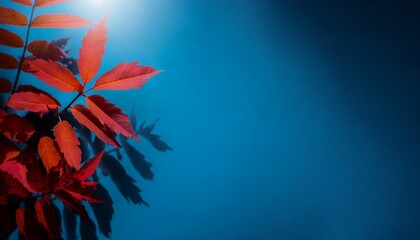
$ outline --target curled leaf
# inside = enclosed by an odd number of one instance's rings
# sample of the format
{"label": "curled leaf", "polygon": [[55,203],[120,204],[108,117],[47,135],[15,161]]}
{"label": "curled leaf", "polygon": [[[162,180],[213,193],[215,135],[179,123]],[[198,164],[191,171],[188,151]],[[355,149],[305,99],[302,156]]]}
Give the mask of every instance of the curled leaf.
{"label": "curled leaf", "polygon": [[107,36],[106,35],[107,29],[105,25],[106,17],[105,17],[93,28],[89,30],[87,34],[83,39],[82,46],[79,51],[79,55],[78,64],[80,76],[85,84],[89,83],[98,71],[105,51],[105,44],[107,40]]}
{"label": "curled leaf", "polygon": [[26,16],[23,14],[13,9],[0,6],[0,23],[2,24],[6,24],[20,26],[24,26],[28,24],[28,20]]}
{"label": "curled leaf", "polygon": [[80,165],[82,153],[80,147],[80,143],[76,134],[72,126],[66,121],[62,121],[57,124],[54,128],[54,135],[60,149],[60,150],[64,155],[65,159],[70,166],[76,168],[77,170],[80,169]]}
{"label": "curled leaf", "polygon": [[88,97],[87,96],[86,101],[87,105],[91,112],[116,133],[118,134],[122,134],[127,137],[131,137],[139,141],[138,137],[133,130],[128,116],[122,112],[122,110],[106,100],[106,99],[99,95],[92,95]]}
{"label": "curled leaf", "polygon": [[5,29],[1,28],[0,29],[0,45],[1,45],[18,48],[23,47],[24,43],[22,38],[18,35]]}
{"label": "curled leaf", "polygon": [[58,46],[55,44],[45,40],[36,40],[31,42],[28,46],[28,51],[38,58],[49,59],[55,61],[59,61],[63,60],[66,55],[66,54],[63,49]]}
{"label": "curled leaf", "polygon": [[31,26],[35,28],[78,28],[87,26],[92,24],[93,23],[81,17],[75,15],[67,14],[44,14],[37,17],[31,22]]}
{"label": "curled leaf", "polygon": [[31,72],[39,79],[47,84],[52,86],[60,90],[65,92],[82,91],[83,87],[79,82],[75,76],[65,67],[56,62],[52,61],[48,61],[41,59],[26,59],[25,62],[25,68],[27,68],[29,72]]}
{"label": "curled leaf", "polygon": [[91,111],[82,105],[79,104],[70,109],[73,115],[79,123],[86,127],[90,130],[101,140],[105,143],[116,147],[119,147],[119,145],[115,138],[109,130],[91,113]]}
{"label": "curled leaf", "polygon": [[12,56],[8,55],[9,54],[1,53],[0,51],[0,68],[7,69],[13,69],[17,68],[19,63],[17,59]]}
{"label": "curled leaf", "polygon": [[19,87],[17,92],[11,95],[6,105],[11,108],[17,110],[27,110],[33,112],[39,113],[42,115],[46,113],[51,110],[56,111],[60,107],[60,103],[49,94],[41,90],[31,86],[27,85],[23,85]]}
{"label": "curled leaf", "polygon": [[21,142],[27,142],[29,138],[33,135],[35,131],[32,123],[26,119],[19,116],[15,114],[9,114],[1,110],[0,111],[0,132],[5,136],[10,139],[14,141]]}
{"label": "curled leaf", "polygon": [[56,167],[60,161],[61,157],[57,148],[56,148],[54,140],[49,137],[42,137],[39,142],[38,147],[38,151],[42,161],[48,173],[50,172],[51,168]]}
{"label": "curled leaf", "polygon": [[122,63],[118,65],[114,68],[104,74],[95,82],[94,89],[99,90],[127,90],[133,88],[137,89],[141,88],[142,84],[150,78],[160,72],[160,71],[148,66],[138,66],[138,62],[127,63]]}

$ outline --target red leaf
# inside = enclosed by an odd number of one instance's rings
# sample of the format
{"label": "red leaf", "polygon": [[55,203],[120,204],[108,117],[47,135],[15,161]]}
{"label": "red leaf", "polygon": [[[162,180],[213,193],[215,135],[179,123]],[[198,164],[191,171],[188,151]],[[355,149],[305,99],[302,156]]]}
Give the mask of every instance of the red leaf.
{"label": "red leaf", "polygon": [[14,2],[24,5],[28,6],[32,6],[32,1],[30,0],[12,0],[12,2]]}
{"label": "red leaf", "polygon": [[2,138],[0,138],[0,147],[1,145],[0,152],[0,163],[10,160],[16,157],[20,154],[20,151],[18,147],[12,143]]}
{"label": "red leaf", "polygon": [[42,162],[37,156],[35,152],[31,148],[27,148],[21,152],[21,153],[16,159],[19,163],[23,164],[28,170],[26,178],[31,188],[37,192],[44,192],[48,191],[48,181],[46,177],[46,172]]}
{"label": "red leaf", "polygon": [[4,78],[0,78],[0,93],[6,93],[11,91],[12,86],[10,81]]}
{"label": "red leaf", "polygon": [[79,123],[86,127],[90,130],[101,140],[105,143],[113,146],[118,147],[120,146],[113,135],[112,134],[91,112],[91,111],[82,105],[77,105],[70,109],[73,115]]}
{"label": "red leaf", "polygon": [[31,26],[35,28],[75,28],[84,27],[92,24],[92,22],[78,16],[69,14],[44,14],[37,17],[31,22]]}
{"label": "red leaf", "polygon": [[29,121],[15,114],[10,114],[3,112],[5,111],[0,110],[0,132],[8,138],[14,141],[21,142],[27,142],[27,141],[34,133],[35,132],[33,124]]}
{"label": "red leaf", "polygon": [[[13,202],[11,201],[16,202],[16,199],[23,199],[27,198],[30,193],[29,192],[20,182],[11,175],[2,171],[0,171],[0,196],[3,196],[4,199],[0,201]],[[1,228],[1,222],[0,224],[0,230]]]}
{"label": "red leaf", "polygon": [[56,62],[52,61],[48,61],[41,59],[25,59],[25,64],[29,71],[33,73],[39,79],[47,84],[52,86],[62,91],[67,92],[77,91],[81,92],[83,89],[83,87],[72,73],[72,72],[65,67]]}
{"label": "red leaf", "polygon": [[48,173],[50,172],[51,168],[56,167],[58,164],[61,158],[60,154],[57,148],[56,147],[54,140],[49,137],[42,137],[39,142],[38,147],[38,151],[42,161]]}
{"label": "red leaf", "polygon": [[57,100],[49,94],[49,93],[39,89],[31,85],[20,85],[17,90],[17,92],[33,92],[33,93],[45,95],[52,99],[53,99],[59,104]]}
{"label": "red leaf", "polygon": [[94,89],[99,90],[106,90],[104,89],[113,90],[125,90],[133,88],[139,89],[142,85],[149,78],[160,72],[160,71],[148,66],[137,66],[138,62],[127,63],[122,63],[118,65],[114,68],[107,72],[103,75],[95,82]]}
{"label": "red leaf", "polygon": [[84,187],[95,188],[98,184],[98,182],[82,182],[82,186]]}
{"label": "red leaf", "polygon": [[46,232],[38,221],[36,215],[35,209],[31,206],[26,206],[26,208],[19,208],[16,212],[16,222],[18,226],[19,231],[24,238],[24,239],[33,240],[44,239],[48,239],[48,237]]}
{"label": "red leaf", "polygon": [[99,164],[104,153],[104,150],[103,150],[95,156],[90,160],[82,166],[82,168],[73,174],[73,177],[78,180],[80,181],[84,181],[90,177],[95,171],[99,165]]}
{"label": "red leaf", "polygon": [[75,198],[64,190],[60,190],[54,193],[56,196],[56,197],[60,199],[68,209],[74,213],[79,214],[81,217],[90,222],[92,222],[92,221],[89,217],[87,212],[85,208],[80,202],[80,201]]}
{"label": "red leaf", "polygon": [[0,29],[0,37],[1,35],[0,41],[0,45],[8,46],[10,47],[14,47],[18,48],[23,47],[24,43],[22,38],[18,35],[5,29],[1,28]]}
{"label": "red leaf", "polygon": [[39,113],[42,115],[51,110],[56,111],[60,107],[60,103],[50,95],[47,93],[34,87],[27,85],[25,86],[23,85],[19,87],[17,92],[11,95],[6,105],[11,108],[17,110],[27,110],[33,112]]}
{"label": "red leaf", "polygon": [[82,153],[80,147],[80,143],[76,134],[72,126],[66,121],[62,121],[57,124],[54,128],[54,135],[59,147],[61,151],[64,155],[65,159],[70,166],[75,168],[78,170],[80,169],[80,165]]}
{"label": "red leaf", "polygon": [[70,194],[70,195],[76,199],[80,200],[80,201],[82,200],[94,203],[102,203],[104,202],[100,199],[94,196],[92,192],[88,191],[83,192],[79,192],[71,191],[67,189],[64,189],[64,191],[65,191]]}
{"label": "red leaf", "polygon": [[48,205],[44,200],[39,201],[38,199],[35,204],[35,208],[37,216],[38,221],[47,231],[48,229],[48,225],[46,217],[44,210]]}
{"label": "red leaf", "polygon": [[139,141],[139,140],[136,134],[133,130],[128,116],[122,112],[123,111],[99,95],[93,95],[86,98],[86,102],[88,107],[95,116],[104,123],[116,133],[118,134],[122,134],[127,137],[131,137]]}
{"label": "red leaf", "polygon": [[26,239],[27,237],[25,233],[25,208],[18,208],[16,212],[16,223],[18,227],[18,229],[21,235]]}
{"label": "red leaf", "polygon": [[106,18],[105,16],[94,28],[89,29],[87,35],[83,38],[82,45],[79,52],[78,66],[81,78],[85,84],[89,83],[98,71],[105,51],[105,44],[107,40],[107,36],[106,35],[107,29],[105,25]]}
{"label": "red leaf", "polygon": [[51,206],[51,201],[49,197],[49,195],[48,195],[39,201],[36,201],[35,206],[36,213],[38,222],[43,226],[48,233],[49,238],[52,239],[60,239],[61,234],[61,230],[59,224],[58,224],[60,219],[59,218],[52,205]]}
{"label": "red leaf", "polygon": [[24,26],[28,24],[28,20],[26,16],[23,14],[13,9],[0,6],[0,23],[2,24],[6,24],[20,26]]}
{"label": "red leaf", "polygon": [[63,2],[70,1],[72,0],[37,0],[35,6],[38,7],[43,7],[52,5],[58,3]]}
{"label": "red leaf", "polygon": [[7,173],[11,175],[21,183],[27,190],[31,192],[35,192],[28,183],[26,178],[27,176],[27,168],[19,162],[12,160],[9,161],[3,162],[0,166],[0,170]]}
{"label": "red leaf", "polygon": [[9,54],[1,53],[0,51],[0,68],[7,69],[13,69],[17,68],[19,63],[17,59],[12,56],[8,55]]}
{"label": "red leaf", "polygon": [[34,55],[34,56],[45,59],[49,59],[55,61],[59,61],[63,60],[66,55],[66,53],[58,46],[45,40],[36,40],[31,42],[28,46],[28,51]]}

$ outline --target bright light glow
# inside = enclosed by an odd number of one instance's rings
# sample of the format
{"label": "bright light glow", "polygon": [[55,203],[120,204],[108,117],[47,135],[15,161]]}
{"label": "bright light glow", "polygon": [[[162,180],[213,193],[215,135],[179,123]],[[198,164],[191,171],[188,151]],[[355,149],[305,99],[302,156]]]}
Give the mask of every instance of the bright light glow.
{"label": "bright light glow", "polygon": [[[75,0],[73,7],[72,12],[78,12],[82,14],[80,15],[88,16],[87,19],[99,21],[103,16],[107,15],[110,17],[118,18],[122,18],[132,11],[138,10],[144,8],[139,8],[140,4],[144,0],[125,0],[121,1],[113,0]],[[142,7],[145,4],[141,4]]]}
{"label": "bright light glow", "polygon": [[99,6],[103,6],[105,1],[106,0],[91,0],[92,4],[92,5]]}
{"label": "bright light glow", "polygon": [[123,38],[133,33],[132,31],[140,32],[147,22],[145,18],[152,22],[151,18],[159,16],[158,14],[152,14],[146,10],[150,9],[150,4],[154,2],[154,0],[147,1],[145,0],[124,0],[120,1],[116,0],[73,0],[68,5],[68,12],[85,18],[93,22],[98,22],[106,16],[109,17],[106,24],[111,33]]}

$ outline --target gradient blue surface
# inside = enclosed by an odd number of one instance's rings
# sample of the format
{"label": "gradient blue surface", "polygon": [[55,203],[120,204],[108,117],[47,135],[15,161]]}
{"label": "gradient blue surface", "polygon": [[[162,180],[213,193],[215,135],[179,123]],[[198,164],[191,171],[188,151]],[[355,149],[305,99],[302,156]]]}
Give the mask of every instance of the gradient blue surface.
{"label": "gradient blue surface", "polygon": [[[419,1],[324,1],[224,0],[203,1],[185,0],[135,0],[115,5],[109,14],[109,39],[102,72],[123,61],[140,60],[143,64],[166,70],[154,78],[139,91],[130,91],[124,94],[108,92],[108,98],[129,113],[134,102],[138,118],[150,121],[160,117],[156,130],[175,150],[168,153],[157,153],[146,140],[136,145],[154,165],[155,181],[145,182],[130,168],[129,174],[136,177],[150,208],[128,204],[114,188],[110,188],[115,204],[112,238],[153,240],[180,239],[224,239],[351,240],[398,239],[411,240],[420,239],[420,177],[420,123],[420,28]],[[76,54],[83,31],[56,32],[51,38],[64,35],[72,36],[72,50]],[[97,21],[103,15],[101,11],[79,9],[80,13]],[[69,11],[77,4],[65,3],[62,11]]]}

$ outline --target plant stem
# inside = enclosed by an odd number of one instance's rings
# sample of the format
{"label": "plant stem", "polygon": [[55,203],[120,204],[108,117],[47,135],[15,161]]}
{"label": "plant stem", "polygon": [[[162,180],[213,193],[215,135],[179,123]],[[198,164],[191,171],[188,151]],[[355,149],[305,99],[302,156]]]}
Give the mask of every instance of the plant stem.
{"label": "plant stem", "polygon": [[57,116],[59,117],[62,113],[66,111],[78,98],[83,95],[83,92],[79,92],[77,96],[62,110],[59,112]]}
{"label": "plant stem", "polygon": [[84,93],[86,93],[92,90],[93,90],[94,87],[93,87],[89,88],[89,89],[84,91]]}
{"label": "plant stem", "polygon": [[29,22],[28,23],[28,27],[24,46],[23,53],[20,60],[18,69],[17,73],[13,86],[11,93],[12,94],[15,92],[18,84],[18,82],[23,64],[25,57],[25,56],[27,49],[29,37],[31,27],[31,23],[33,18],[36,2],[36,0],[35,0],[33,5],[32,8]]}

